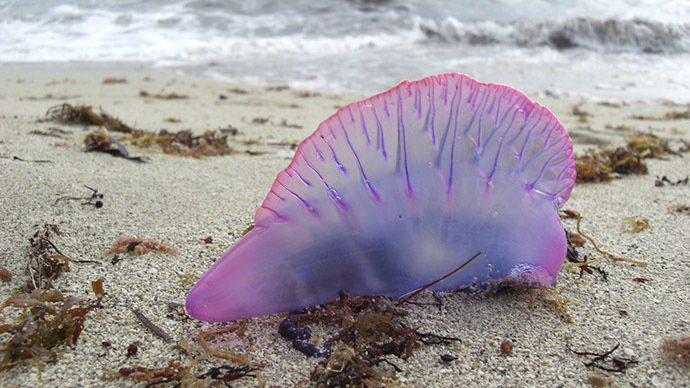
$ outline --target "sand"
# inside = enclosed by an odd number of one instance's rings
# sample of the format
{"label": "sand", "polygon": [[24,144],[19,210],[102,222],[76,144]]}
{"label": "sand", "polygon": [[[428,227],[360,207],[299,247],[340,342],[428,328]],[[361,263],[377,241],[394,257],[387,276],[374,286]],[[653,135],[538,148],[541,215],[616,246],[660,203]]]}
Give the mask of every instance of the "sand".
{"label": "sand", "polygon": [[[138,322],[131,310],[136,307],[177,340],[186,339],[195,350],[198,330],[223,326],[181,319],[167,310],[166,302],[182,303],[191,284],[237,239],[248,225],[277,173],[288,164],[294,150],[269,143],[301,141],[338,107],[365,96],[320,94],[312,95],[285,88],[273,89],[236,85],[134,65],[3,65],[0,69],[0,231],[0,264],[14,273],[13,281],[0,283],[2,298],[24,291],[28,277],[25,270],[30,238],[44,223],[57,223],[65,234],[53,240],[66,255],[76,260],[94,260],[98,263],[76,263],[55,281],[55,287],[67,294],[91,298],[90,282],[102,276],[106,292],[104,308],[90,313],[76,346],[59,345],[57,363],[26,363],[0,373],[1,386],[130,386],[132,380],[111,377],[121,367],[141,366],[161,367],[171,359],[190,362],[175,346],[155,336]],[[659,346],[663,338],[690,333],[688,278],[690,274],[690,215],[669,213],[669,206],[689,203],[689,186],[654,187],[654,177],[684,178],[690,171],[688,155],[649,160],[649,175],[623,177],[609,183],[578,185],[565,207],[583,214],[583,230],[612,253],[649,262],[645,268],[603,260],[597,265],[608,274],[608,281],[596,274],[580,278],[578,269],[562,270],[556,289],[535,298],[533,293],[514,291],[478,298],[456,293],[442,294],[443,307],[408,305],[407,323],[420,329],[463,339],[460,344],[421,347],[409,360],[389,358],[403,369],[388,386],[583,386],[593,370],[582,365],[588,358],[571,354],[566,344],[577,350],[604,351],[620,343],[616,356],[635,358],[638,363],[622,373],[596,371],[609,377],[614,386],[680,386],[690,384],[688,369],[664,361]],[[103,154],[82,152],[85,128],[39,121],[49,107],[65,102],[93,105],[137,128],[201,131],[232,126],[241,132],[230,140],[232,148],[263,153],[197,159],[177,157],[129,146],[131,154],[150,156],[152,163],[140,164]],[[659,114],[688,108],[665,103],[630,103],[619,106],[545,96],[533,96],[553,110],[569,129],[579,153],[588,147],[621,143],[631,131],[612,129],[623,124],[671,139],[688,138],[689,120],[647,121],[629,119],[634,114]],[[276,328],[285,315],[248,319],[246,336],[227,335],[221,344],[266,364],[260,373],[270,386],[309,385],[309,375],[318,360],[304,357],[278,335]],[[142,256],[123,255],[116,265],[104,253],[120,234],[164,241],[181,251],[177,257],[153,252]],[[58,197],[88,195],[85,184],[105,194],[103,207],[99,209],[72,201],[54,203]],[[648,220],[651,228],[636,234],[620,231],[627,216]],[[31,135],[28,131],[56,127],[72,132],[64,139]],[[566,308],[572,323],[540,300],[552,298],[570,301]],[[168,100],[140,97],[139,92],[187,94],[188,99]],[[581,109],[591,113],[586,124],[572,114],[573,106],[581,102]],[[498,345],[508,338],[514,345],[513,356],[502,356]],[[138,342],[138,354],[128,359],[126,349],[131,342]],[[13,160],[14,156],[52,161],[44,164]],[[103,84],[104,77],[123,77],[126,83]],[[238,386],[256,386],[257,380],[247,378],[234,382]],[[440,354],[452,354],[459,359],[446,364],[439,361]],[[582,251],[594,259],[602,257],[588,247]],[[649,278],[645,284],[633,281],[634,277]],[[108,350],[101,345],[104,340],[113,342]],[[3,319],[11,321],[11,312],[4,311]],[[565,221],[566,228],[574,229],[573,221]],[[260,144],[243,144],[251,138]],[[202,241],[212,235],[212,245]],[[434,300],[428,294],[420,300]]]}

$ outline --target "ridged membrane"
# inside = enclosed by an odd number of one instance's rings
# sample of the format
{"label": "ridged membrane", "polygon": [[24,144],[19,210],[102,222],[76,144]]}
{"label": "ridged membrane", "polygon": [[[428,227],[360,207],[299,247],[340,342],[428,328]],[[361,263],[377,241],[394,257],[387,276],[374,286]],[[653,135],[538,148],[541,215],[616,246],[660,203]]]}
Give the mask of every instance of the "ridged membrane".
{"label": "ridged membrane", "polygon": [[462,74],[441,74],[413,82],[404,82],[389,91],[343,107],[300,144],[290,165],[280,173],[255,216],[255,228],[220,258],[192,290],[186,304],[191,315],[203,320],[222,321],[301,308],[334,299],[342,288],[356,295],[403,295],[449,272],[476,252],[483,252],[471,265],[435,286],[439,291],[489,281],[517,283],[530,286],[552,285],[565,255],[565,239],[557,210],[569,197],[575,178],[571,139],[557,118],[547,109],[529,100],[523,93],[506,86],[480,83]]}

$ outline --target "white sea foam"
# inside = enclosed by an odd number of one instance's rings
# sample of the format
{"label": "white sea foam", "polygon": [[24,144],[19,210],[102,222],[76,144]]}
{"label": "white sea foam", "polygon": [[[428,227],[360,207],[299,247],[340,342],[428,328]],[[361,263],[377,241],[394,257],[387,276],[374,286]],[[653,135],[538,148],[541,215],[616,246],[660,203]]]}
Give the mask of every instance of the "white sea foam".
{"label": "white sea foam", "polygon": [[[592,0],[533,2],[510,0],[469,1],[413,0],[368,1],[364,0],[315,2],[304,0],[281,2],[262,0],[252,2],[209,0],[141,1],[79,0],[68,3],[52,0],[30,2],[0,0],[0,62],[91,61],[138,61],[208,73],[231,81],[288,84],[301,87],[337,90],[373,91],[406,78],[414,78],[439,71],[463,71],[487,80],[526,85],[528,90],[558,89],[572,93],[624,98],[666,98],[690,100],[690,72],[687,65],[690,52],[690,7],[683,1],[618,0],[604,3]],[[648,86],[600,89],[595,84],[618,84]]]}

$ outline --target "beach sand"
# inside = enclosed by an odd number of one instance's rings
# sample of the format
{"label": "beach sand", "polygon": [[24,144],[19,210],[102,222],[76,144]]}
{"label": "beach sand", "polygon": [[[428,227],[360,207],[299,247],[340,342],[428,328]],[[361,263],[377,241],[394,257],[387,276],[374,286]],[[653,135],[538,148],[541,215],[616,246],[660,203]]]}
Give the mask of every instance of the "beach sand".
{"label": "beach sand", "polygon": [[[365,96],[304,93],[289,89],[235,85],[133,65],[4,65],[0,70],[0,224],[0,264],[14,275],[10,282],[0,282],[2,299],[26,291],[29,238],[45,224],[57,224],[64,234],[51,240],[72,260],[93,260],[97,263],[70,263],[71,270],[55,280],[54,286],[65,294],[92,299],[91,282],[102,276],[105,290],[104,308],[89,312],[77,344],[56,347],[57,363],[29,362],[0,373],[0,386],[130,386],[132,380],[116,377],[119,367],[163,367],[173,358],[186,365],[190,360],[174,344],[185,338],[196,353],[198,331],[223,326],[181,318],[168,310],[167,302],[182,303],[192,283],[245,231],[278,172],[287,166],[294,152],[289,146],[274,144],[300,142],[339,107]],[[441,294],[442,306],[405,305],[405,322],[419,330],[461,338],[460,344],[423,346],[409,359],[388,358],[403,370],[385,382],[392,386],[585,386],[592,372],[607,376],[614,386],[681,386],[690,384],[689,370],[665,360],[659,346],[665,337],[690,334],[690,253],[690,215],[668,211],[673,205],[690,205],[690,188],[686,185],[654,187],[655,176],[667,176],[672,180],[683,178],[690,172],[688,155],[648,159],[649,175],[626,176],[608,183],[577,185],[565,207],[582,213],[582,229],[603,248],[618,255],[646,261],[647,267],[612,262],[588,247],[580,249],[608,274],[606,281],[597,272],[580,277],[577,268],[563,269],[554,292],[508,291],[480,298],[458,293]],[[82,152],[85,128],[41,121],[49,107],[64,103],[92,105],[137,128],[202,131],[232,126],[241,132],[229,141],[238,154],[200,159],[173,156],[125,144],[133,155],[148,155],[152,162],[142,164],[96,152]],[[689,108],[665,103],[633,103],[614,105],[544,96],[530,96],[553,110],[569,129],[579,154],[589,147],[622,144],[632,129],[649,131],[668,139],[689,139],[690,120],[633,120],[632,115],[647,114],[662,116],[667,112]],[[226,334],[216,346],[246,354],[252,361],[266,364],[259,372],[269,386],[307,385],[317,359],[304,357],[279,336],[276,329],[285,314],[247,320],[245,335]],[[142,256],[122,255],[115,265],[105,252],[121,234],[162,241],[180,250],[179,256],[151,252]],[[577,356],[567,349],[566,344],[579,351],[603,352],[620,343],[613,356],[628,357],[638,362],[620,374],[585,367],[591,357]],[[104,193],[104,206],[98,209],[72,201],[55,202],[59,197],[90,195],[85,185]],[[168,344],[141,325],[131,310],[137,308],[176,339]],[[651,227],[638,233],[622,233],[626,217],[648,220]],[[28,134],[33,130],[47,130],[52,126],[71,132],[63,139]],[[186,99],[141,98],[140,92],[186,94]],[[563,301],[572,324],[546,300]],[[501,354],[500,343],[510,339],[515,347],[511,356]],[[585,124],[572,110],[578,103],[590,115]],[[247,377],[232,383],[237,386],[257,386],[257,380]],[[125,77],[126,83],[103,84],[105,77]],[[127,358],[127,345],[138,343],[138,354]],[[194,373],[229,362],[215,359]],[[11,323],[14,309],[3,310],[4,322]],[[441,354],[453,354],[458,360],[440,363]],[[51,160],[49,164],[13,160],[15,156],[28,160]],[[573,220],[564,221],[566,228],[575,230]],[[191,375],[186,383],[205,382]],[[421,295],[420,301],[433,301],[432,295]],[[633,281],[636,276],[650,279],[644,283]],[[0,336],[5,344],[11,334]],[[202,241],[212,235],[213,244]]]}

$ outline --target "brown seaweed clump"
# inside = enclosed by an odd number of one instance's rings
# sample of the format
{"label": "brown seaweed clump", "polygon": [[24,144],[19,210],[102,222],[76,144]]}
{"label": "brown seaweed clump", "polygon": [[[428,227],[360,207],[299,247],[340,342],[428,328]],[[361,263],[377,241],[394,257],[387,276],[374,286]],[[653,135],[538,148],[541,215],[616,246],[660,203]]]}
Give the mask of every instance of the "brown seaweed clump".
{"label": "brown seaweed clump", "polygon": [[640,134],[630,137],[627,142],[628,148],[637,153],[642,158],[658,158],[665,155],[677,153],[671,149],[667,140],[662,139],[655,135],[650,133]]}
{"label": "brown seaweed clump", "polygon": [[614,173],[625,175],[633,174],[638,175],[648,174],[648,170],[647,166],[638,153],[627,147],[619,147],[615,149],[607,149],[595,151],[590,150],[585,154],[576,158],[576,166],[577,178],[576,183],[597,182],[610,181],[615,177]]}
{"label": "brown seaweed clump", "polygon": [[21,314],[11,323],[3,322],[0,326],[0,334],[10,333],[12,336],[2,349],[4,356],[0,364],[0,371],[12,368],[23,360],[34,359],[51,362],[57,360],[57,354],[53,349],[61,344],[75,345],[84,327],[86,316],[92,309],[100,307],[103,296],[102,279],[92,282],[92,287],[98,298],[94,301],[89,301],[72,296],[67,296],[54,289],[37,289],[29,294],[19,294],[8,297],[0,307],[0,311],[4,311],[7,307],[21,310]]}
{"label": "brown seaweed clump", "polygon": [[142,147],[146,147],[159,146],[163,153],[181,156],[201,157],[210,156],[222,156],[232,154],[236,152],[228,145],[227,136],[216,130],[210,131],[206,131],[200,135],[195,135],[189,130],[183,130],[176,132],[170,132],[166,130],[162,130],[157,133],[145,131],[137,131],[123,137],[123,140],[129,141],[133,144]]}
{"label": "brown seaweed clump", "polygon": [[666,338],[661,345],[661,349],[666,360],[670,362],[676,362],[686,367],[690,367],[690,334],[673,338]]}
{"label": "brown seaweed clump", "polygon": [[[199,135],[195,135],[189,130],[174,132],[163,130],[156,132],[135,128],[125,124],[120,120],[103,112],[97,113],[89,106],[74,106],[67,103],[50,108],[47,113],[48,120],[55,121],[66,124],[76,124],[98,126],[105,129],[92,132],[87,135],[84,142],[86,147],[86,151],[99,151],[137,161],[144,161],[144,158],[131,157],[120,141],[127,141],[135,145],[146,148],[159,147],[163,153],[174,155],[192,157],[221,156],[236,153],[228,144],[228,135],[221,130],[209,130]],[[125,134],[117,140],[108,132]]]}
{"label": "brown seaweed clump", "polygon": [[[400,319],[408,313],[384,298],[352,297],[343,291],[337,301],[320,306],[316,306],[290,315],[278,326],[281,336],[292,341],[292,347],[307,356],[325,358],[315,368],[311,374],[311,380],[318,386],[328,387],[343,386],[382,386],[385,379],[394,377],[394,372],[402,372],[401,368],[386,357],[395,356],[404,360],[412,356],[414,350],[423,345],[449,344],[461,339],[420,332],[415,328],[407,327]],[[311,330],[307,324],[319,324],[337,330],[325,340],[320,348],[310,343]],[[392,370],[379,368],[380,363],[388,365]]]}
{"label": "brown seaweed clump", "polygon": [[626,146],[613,149],[609,148],[598,150],[591,150],[576,158],[577,183],[610,181],[618,175],[643,175],[648,173],[648,168],[642,159],[651,158],[660,158],[669,154],[680,155],[683,150],[675,151],[670,148],[668,141],[650,133],[641,133],[628,138]]}
{"label": "brown seaweed clump", "polygon": [[70,270],[69,269],[70,258],[63,254],[51,240],[54,235],[59,236],[63,235],[57,224],[46,224],[43,228],[37,231],[30,239],[30,243],[29,258],[27,266],[30,278],[30,289],[48,289],[52,287],[52,281],[62,273]]}
{"label": "brown seaweed clump", "polygon": [[111,116],[104,112],[97,113],[93,111],[92,107],[84,105],[76,106],[66,103],[52,107],[47,112],[48,120],[65,124],[78,125],[90,125],[103,127],[112,132],[130,133],[136,130],[116,118]]}
{"label": "brown seaweed clump", "polygon": [[131,156],[125,146],[120,142],[115,139],[104,129],[97,129],[87,134],[84,140],[85,152],[101,152],[109,154],[113,156],[120,157],[130,160],[142,163],[147,162],[149,158],[138,156]]}
{"label": "brown seaweed clump", "polygon": [[346,346],[339,346],[328,359],[320,362],[310,374],[311,381],[319,387],[341,387],[350,386],[373,387],[382,386],[383,374],[372,366],[370,363],[362,359],[353,349]]}
{"label": "brown seaweed clump", "polygon": [[152,251],[156,251],[168,254],[175,255],[179,254],[179,251],[175,248],[157,241],[138,238],[131,236],[120,236],[112,246],[104,253],[107,255],[123,253],[129,253],[138,256]]}

